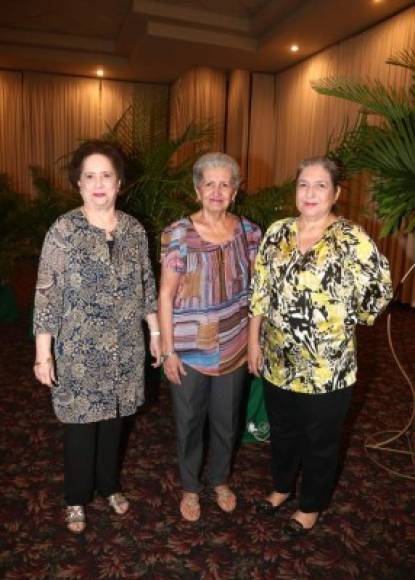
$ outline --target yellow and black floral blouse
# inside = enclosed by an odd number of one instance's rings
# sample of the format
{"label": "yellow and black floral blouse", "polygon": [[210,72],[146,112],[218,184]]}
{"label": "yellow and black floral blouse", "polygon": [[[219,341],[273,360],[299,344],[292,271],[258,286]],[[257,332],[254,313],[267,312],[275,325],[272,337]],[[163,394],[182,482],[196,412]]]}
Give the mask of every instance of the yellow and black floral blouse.
{"label": "yellow and black floral blouse", "polygon": [[111,253],[104,231],[89,224],[79,208],[60,217],[47,233],[41,255],[35,299],[34,334],[49,333],[53,335],[58,385],[52,387],[53,406],[58,419],[65,423],[88,423],[116,417],[118,411],[121,416],[133,414],[144,401],[144,368],[145,348],[141,323],[143,317],[157,309],[155,284],[148,253],[147,238],[143,227],[132,217],[122,212],[117,212],[118,221]]}
{"label": "yellow and black floral blouse", "polygon": [[264,359],[263,376],[270,382],[279,387],[301,393],[320,394],[350,386],[356,379],[356,358],[354,332],[357,323],[370,325],[391,299],[392,291],[388,261],[378,251],[374,243],[361,227],[341,218],[329,226],[321,239],[304,254],[299,251],[297,245],[297,223],[293,217],[273,223],[266,232],[257,257],[251,289],[250,316],[262,315],[263,319],[261,337]]}

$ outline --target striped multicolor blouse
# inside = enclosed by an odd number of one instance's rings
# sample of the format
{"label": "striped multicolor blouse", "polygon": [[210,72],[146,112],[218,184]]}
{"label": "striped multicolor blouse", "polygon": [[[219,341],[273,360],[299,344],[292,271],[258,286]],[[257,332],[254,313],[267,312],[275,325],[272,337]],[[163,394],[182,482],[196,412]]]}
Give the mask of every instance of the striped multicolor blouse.
{"label": "striped multicolor blouse", "polygon": [[232,371],[239,367],[246,361],[247,350],[248,299],[249,274],[254,263],[261,236],[260,228],[244,218],[237,225],[232,239],[222,244],[215,244],[202,239],[189,218],[183,218],[166,228],[162,234],[161,259],[167,267],[181,274],[181,278],[173,306],[174,348],[184,363],[207,375],[221,375]]}

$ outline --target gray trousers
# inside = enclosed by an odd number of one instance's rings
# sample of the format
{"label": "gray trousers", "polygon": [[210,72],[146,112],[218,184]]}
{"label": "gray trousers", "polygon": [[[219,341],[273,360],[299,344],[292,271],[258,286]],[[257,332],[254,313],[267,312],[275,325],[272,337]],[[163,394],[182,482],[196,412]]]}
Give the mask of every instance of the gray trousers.
{"label": "gray trousers", "polygon": [[203,434],[207,416],[209,420],[209,450],[206,471],[206,481],[209,486],[213,487],[226,483],[230,471],[233,450],[238,433],[241,419],[241,405],[243,392],[247,382],[246,364],[230,373],[219,376],[211,376],[205,375],[186,365],[185,369],[188,375],[182,377],[182,385],[170,384],[176,425],[179,469],[183,490],[198,493],[203,487],[200,481],[200,476],[203,454]]}

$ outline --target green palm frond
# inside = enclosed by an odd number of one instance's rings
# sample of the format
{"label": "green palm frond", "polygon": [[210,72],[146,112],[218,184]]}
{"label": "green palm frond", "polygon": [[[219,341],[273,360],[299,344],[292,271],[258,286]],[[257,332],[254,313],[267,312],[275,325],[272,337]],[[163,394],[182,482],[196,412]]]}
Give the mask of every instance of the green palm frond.
{"label": "green palm frond", "polygon": [[386,60],[386,63],[389,64],[403,67],[415,72],[415,49],[414,48],[410,49],[405,49],[394,55],[393,55]]}
{"label": "green palm frond", "polygon": [[387,119],[392,121],[405,116],[413,109],[412,99],[410,91],[403,88],[399,89],[384,86],[380,81],[376,80],[369,84],[365,84],[361,82],[344,79],[326,78],[311,82],[312,88],[321,95],[333,96],[347,100],[362,106],[364,112],[383,116]]}
{"label": "green palm frond", "polygon": [[[413,74],[413,83],[409,90],[387,87],[377,80],[367,84],[343,79],[323,79],[313,83],[313,88],[321,94],[342,98],[361,105],[362,109],[354,125],[350,129],[346,124],[337,137],[331,139],[329,145],[329,154],[339,159],[346,168],[346,176],[350,177],[356,173],[369,172],[372,176],[371,193],[376,205],[377,212],[383,223],[382,235],[387,235],[398,230],[404,223],[406,232],[415,231],[415,74]],[[415,49],[409,49],[387,60],[388,64],[401,66],[415,72]],[[370,122],[372,113],[378,116],[376,125]]]}
{"label": "green palm frond", "polygon": [[161,102],[159,112],[153,112],[151,124],[139,101],[134,101],[113,127],[109,127],[103,138],[117,145],[123,151],[126,161],[126,169],[127,185],[120,200],[120,207],[135,216],[145,227],[148,232],[152,254],[155,259],[158,255],[160,233],[167,224],[196,209],[195,197],[192,181],[192,167],[197,158],[210,148],[216,130],[212,123],[191,123],[177,138],[169,139],[166,133],[165,105]]}

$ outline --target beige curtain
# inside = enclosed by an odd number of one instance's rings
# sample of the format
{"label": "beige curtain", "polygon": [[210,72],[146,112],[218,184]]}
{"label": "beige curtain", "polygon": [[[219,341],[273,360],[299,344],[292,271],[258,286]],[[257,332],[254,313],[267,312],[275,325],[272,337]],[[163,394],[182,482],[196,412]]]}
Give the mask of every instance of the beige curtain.
{"label": "beige curtain", "polygon": [[237,160],[241,168],[242,176],[246,181],[248,166],[248,153],[249,131],[251,78],[247,71],[239,70],[235,70],[230,73],[228,88],[226,125],[226,152]]}
{"label": "beige curtain", "polygon": [[29,180],[27,168],[27,140],[25,139],[24,122],[22,101],[23,89],[23,78],[21,73],[15,72],[0,71],[0,173],[6,173],[10,181],[13,188],[20,189],[24,183],[28,186]]}
{"label": "beige curtain", "polygon": [[[358,107],[343,100],[319,95],[311,89],[310,81],[329,76],[370,79],[378,78],[384,83],[397,87],[409,84],[410,77],[406,69],[386,65],[385,60],[391,55],[415,45],[415,6],[365,32],[322,52],[276,77],[277,109],[274,182],[279,183],[293,175],[298,162],[305,157],[324,153],[330,136],[339,132],[346,119],[353,123]],[[395,284],[399,281],[404,272],[415,259],[415,237],[399,233],[382,240],[379,237],[380,226],[369,198],[367,181],[358,178],[343,195],[342,202],[342,213],[363,225],[376,240],[390,260]],[[402,300],[415,306],[415,275],[407,283],[401,296]]]}
{"label": "beige curtain", "polygon": [[250,120],[249,150],[248,165],[248,191],[254,191],[269,185],[273,183],[274,169],[276,150],[277,97],[275,82],[275,76],[266,74],[252,74],[252,88]]}
{"label": "beige curtain", "polygon": [[[170,138],[178,138],[190,123],[210,123],[215,131],[209,148],[213,151],[224,151],[224,136],[226,101],[226,73],[222,71],[200,67],[190,70],[180,77],[173,85],[171,89],[170,108]],[[177,157],[177,163],[195,151],[193,145],[187,145],[180,150]]]}
{"label": "beige curtain", "polygon": [[102,112],[100,100],[100,81],[93,79],[83,79],[50,75],[31,74],[27,73],[24,78],[24,84],[23,107],[25,118],[26,135],[28,139],[28,163],[45,169],[59,188],[68,188],[67,179],[63,170],[68,154],[76,147],[80,140],[90,137],[98,136],[102,127]]}
{"label": "beige curtain", "polygon": [[166,131],[167,123],[167,112],[168,86],[111,81],[35,73],[12,73],[0,71],[0,171],[5,171],[10,177],[13,185],[17,190],[27,194],[34,194],[28,166],[40,166],[52,179],[55,186],[65,189],[69,186],[64,168],[67,154],[75,148],[82,139],[100,136],[119,119],[122,114],[134,100],[143,111],[143,116],[148,131],[160,130],[160,124]]}

